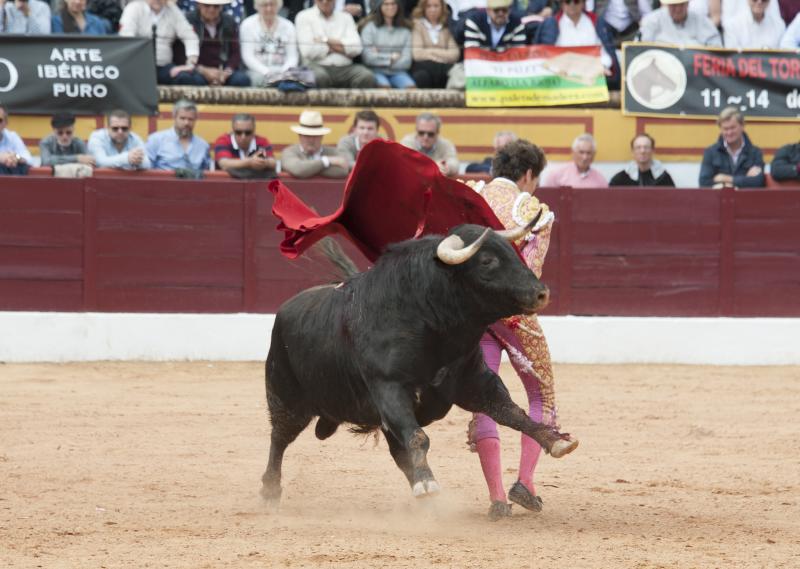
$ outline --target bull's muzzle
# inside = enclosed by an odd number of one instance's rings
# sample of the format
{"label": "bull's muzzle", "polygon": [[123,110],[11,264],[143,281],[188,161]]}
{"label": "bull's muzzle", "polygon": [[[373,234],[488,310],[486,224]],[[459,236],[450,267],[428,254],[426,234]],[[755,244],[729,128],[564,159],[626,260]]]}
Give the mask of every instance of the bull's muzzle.
{"label": "bull's muzzle", "polygon": [[523,312],[526,314],[533,314],[538,312],[545,308],[549,302],[550,294],[548,286],[540,286],[542,287],[537,287],[533,290],[529,301],[526,301],[523,306]]}

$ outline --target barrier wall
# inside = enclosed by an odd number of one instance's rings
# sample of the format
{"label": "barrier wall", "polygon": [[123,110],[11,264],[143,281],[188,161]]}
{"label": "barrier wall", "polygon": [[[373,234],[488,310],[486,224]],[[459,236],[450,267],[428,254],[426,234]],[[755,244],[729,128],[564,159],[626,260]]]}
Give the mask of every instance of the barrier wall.
{"label": "barrier wall", "polygon": [[[328,280],[323,267],[304,258],[289,262],[278,252],[279,234],[270,212],[272,197],[264,184],[225,180],[192,181],[151,179],[146,184],[130,178],[82,179],[6,178],[0,188],[0,310],[22,311],[103,312],[273,313],[286,298],[305,287]],[[733,191],[654,189],[583,190],[542,188],[537,194],[555,210],[557,221],[543,276],[554,297],[545,314],[640,316],[800,316],[800,251],[797,246],[800,223],[800,189]],[[291,180],[286,184],[322,214],[331,213],[340,203],[342,180]]]}

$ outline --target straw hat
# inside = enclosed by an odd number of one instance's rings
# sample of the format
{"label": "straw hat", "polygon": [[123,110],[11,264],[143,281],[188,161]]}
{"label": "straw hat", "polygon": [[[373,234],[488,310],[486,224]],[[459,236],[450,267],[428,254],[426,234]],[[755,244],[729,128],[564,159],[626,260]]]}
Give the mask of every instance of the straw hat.
{"label": "straw hat", "polygon": [[511,6],[514,0],[487,0],[487,8],[492,9],[503,8],[507,8]]}
{"label": "straw hat", "polygon": [[298,134],[312,136],[320,136],[325,135],[331,132],[331,129],[323,126],[323,119],[320,112],[311,110],[304,110],[299,117],[299,124],[290,126],[292,131]]}
{"label": "straw hat", "polygon": [[198,4],[211,5],[226,5],[230,4],[233,0],[196,0],[197,5]]}
{"label": "straw hat", "polygon": [[661,0],[660,4],[665,5],[669,5],[682,4],[687,2],[690,0]]}

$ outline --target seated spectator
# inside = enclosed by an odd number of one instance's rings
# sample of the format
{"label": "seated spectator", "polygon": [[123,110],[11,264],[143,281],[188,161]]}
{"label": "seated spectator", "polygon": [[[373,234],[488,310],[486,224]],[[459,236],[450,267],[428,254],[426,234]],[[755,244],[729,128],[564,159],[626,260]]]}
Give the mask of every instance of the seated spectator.
{"label": "seated spectator", "polygon": [[43,35],[51,33],[51,11],[48,3],[38,0],[5,0],[0,2],[0,32],[15,34]]}
{"label": "seated spectator", "polygon": [[800,180],[800,143],[788,144],[779,148],[775,154],[771,167],[771,174],[772,178],[778,181],[791,180]]}
{"label": "seated spectator", "polygon": [[151,134],[145,145],[148,157],[153,169],[160,170],[174,170],[178,177],[196,178],[202,176],[202,172],[210,168],[209,144],[193,134],[198,112],[196,105],[192,102],[183,99],[176,102],[173,109],[174,123],[173,127]]}
{"label": "seated spectator", "polygon": [[741,13],[740,17],[730,23],[724,30],[724,42],[726,48],[737,49],[773,49],[778,48],[786,28],[785,24],[778,14],[772,13],[767,13],[767,6],[777,0],[747,0],[749,11],[745,13]]}
{"label": "seated spectator", "polygon": [[[729,28],[735,22],[746,16],[750,9],[747,0],[720,0],[721,22],[723,30]],[[780,9],[778,5],[778,0],[773,0],[766,6],[766,12],[772,17],[776,18],[781,18]]]}
{"label": "seated spectator", "polygon": [[722,41],[718,30],[709,17],[688,9],[688,0],[661,0],[662,6],[658,9],[643,17],[640,23],[640,40],[647,42],[657,42],[680,45],[700,45],[722,47]]}
{"label": "seated spectator", "polygon": [[345,136],[340,139],[337,145],[337,151],[347,159],[349,170],[353,167],[360,151],[365,145],[379,137],[378,133],[380,125],[380,117],[372,110],[363,110],[356,113],[350,134]]}
{"label": "seated spectator", "polygon": [[0,104],[0,175],[26,175],[29,169],[32,157],[22,140],[16,132],[7,129],[9,117],[6,107]]}
{"label": "seated spectator", "polygon": [[61,33],[91,35],[106,35],[111,33],[111,24],[107,20],[87,11],[86,6],[86,0],[65,0],[60,11],[52,16],[52,33]]}
{"label": "seated spectator", "polygon": [[[253,0],[232,0],[223,6],[223,14],[230,16],[235,22],[239,26],[247,14],[253,13]],[[197,0],[176,0],[176,4],[186,16],[197,9]]]}
{"label": "seated spectator", "polygon": [[641,18],[653,11],[652,2],[645,0],[595,0],[593,12],[607,24],[607,30],[615,48],[620,48],[623,41],[632,41],[638,32]]}
{"label": "seated spectator", "polygon": [[254,0],[257,13],[245,19],[240,26],[240,35],[242,58],[247,68],[252,86],[265,87],[283,79],[291,80],[290,75],[282,76],[297,67],[299,62],[299,56],[294,25],[288,20],[277,15],[283,4],[282,0]]}
{"label": "seated spectator", "polygon": [[250,80],[246,71],[240,69],[241,61],[239,35],[239,27],[232,16],[222,13],[222,6],[230,4],[230,0],[197,0],[196,9],[187,16],[187,20],[200,40],[199,54],[194,74],[201,76],[196,80],[196,84],[216,86],[224,85],[241,87],[250,85]]}
{"label": "seated spectator", "polygon": [[729,187],[763,187],[765,182],[763,153],[759,148],[753,145],[744,130],[744,117],[737,107],[730,106],[722,110],[717,121],[721,133],[717,142],[709,147],[704,152],[699,179],[699,186],[716,188]]}
{"label": "seated spectator", "polygon": [[412,62],[411,74],[414,81],[419,88],[444,88],[448,80],[448,73],[460,56],[459,47],[447,26],[448,18],[443,0],[420,0],[413,12],[412,53]]}
{"label": "seated spectator", "polygon": [[605,72],[607,82],[609,89],[620,89],[620,68],[612,40],[608,30],[608,25],[593,13],[586,11],[585,6],[585,0],[565,0],[562,4],[562,8],[552,17],[544,21],[539,28],[536,38],[536,43],[550,45],[571,47],[597,45],[601,46],[601,62]]}
{"label": "seated spectator", "polygon": [[655,141],[649,134],[643,133],[634,137],[631,142],[632,155],[634,159],[624,169],[613,176],[609,182],[609,186],[662,186],[675,187],[674,181],[661,162],[653,158],[653,152],[655,148]]}
{"label": "seated spectator", "polygon": [[500,131],[495,134],[493,145],[495,152],[492,156],[487,157],[481,162],[468,164],[466,168],[466,173],[483,173],[490,174],[491,172],[493,160],[497,152],[507,144],[514,141],[518,140],[517,136],[514,132],[508,131]]}
{"label": "seated spectator", "polygon": [[68,113],[61,113],[53,116],[51,120],[52,133],[40,141],[39,147],[42,166],[51,166],[55,175],[59,177],[87,177],[92,175],[92,167],[96,164],[93,156],[87,152],[84,142],[79,138],[74,136],[75,117]]}
{"label": "seated spectator", "polygon": [[376,86],[376,80],[371,71],[362,65],[353,63],[353,59],[362,53],[361,40],[352,17],[347,11],[334,12],[335,0],[315,0],[315,6],[299,13],[295,21],[298,44],[303,63],[311,69],[315,78],[316,85],[321,88],[371,88]]}
{"label": "seated spectator", "polygon": [[517,15],[511,13],[512,0],[488,0],[486,12],[474,12],[466,18],[464,24],[463,35],[459,38],[464,48],[477,47],[502,52],[509,48],[527,45],[531,42],[525,26]]}
{"label": "seated spectator", "polygon": [[298,134],[299,144],[286,147],[282,153],[281,162],[282,171],[286,172],[297,178],[306,178],[317,176],[332,178],[345,178],[348,174],[348,162],[346,158],[338,153],[334,147],[322,145],[323,137],[331,132],[330,128],[324,127],[322,116],[318,111],[306,110],[301,113],[298,125],[291,126],[291,130]]}
{"label": "seated spectator", "polygon": [[459,163],[455,147],[452,142],[440,136],[441,120],[437,115],[429,112],[423,112],[416,117],[416,132],[406,135],[401,142],[404,146],[414,149],[427,156],[437,164],[441,172],[447,176],[453,176],[458,173]]}
{"label": "seated spectator", "polygon": [[89,136],[88,149],[94,158],[97,167],[106,168],[114,168],[126,170],[145,170],[151,168],[151,164],[146,152],[144,143],[140,137],[131,130],[131,118],[129,112],[122,110],[112,110],[106,117],[106,128],[96,130]]}
{"label": "seated spectator", "polygon": [[781,39],[780,46],[781,49],[800,49],[800,14],[798,14],[787,28]]}
{"label": "seated spectator", "polygon": [[417,87],[408,72],[412,64],[411,41],[411,32],[407,21],[403,13],[403,0],[377,0],[376,8],[363,22],[361,37],[363,47],[362,60],[373,73],[378,87],[404,89]]}
{"label": "seated spectator", "polygon": [[[341,10],[347,12],[353,17],[354,21],[358,21],[368,10],[365,10],[365,5],[368,0],[345,0],[343,6],[340,0],[336,0],[337,10]],[[296,22],[296,17],[299,12],[314,5],[314,0],[286,0],[284,3],[285,6],[284,11],[288,20],[292,22]]]}
{"label": "seated spectator", "polygon": [[469,17],[486,12],[488,0],[446,0],[450,10],[451,19],[449,23],[450,30],[454,37],[462,39],[466,22]]}
{"label": "seated spectator", "polygon": [[[206,81],[195,72],[199,53],[199,39],[184,15],[176,5],[168,0],[136,0],[126,5],[121,16],[119,35],[125,37],[142,37],[151,38],[155,36],[155,54],[158,84],[173,84],[204,85]],[[173,44],[178,38],[183,42],[187,61],[182,65],[174,65],[173,60]]]}
{"label": "seated spectator", "polygon": [[604,188],[609,185],[602,174],[597,170],[591,167],[596,153],[596,143],[594,137],[590,134],[587,133],[577,136],[572,145],[572,162],[556,168],[548,174],[547,179],[543,186],[552,187],[595,188]]}
{"label": "seated spectator", "polygon": [[232,131],[219,137],[215,143],[215,158],[218,168],[225,171],[233,178],[252,179],[266,179],[276,177],[276,167],[277,163],[274,157],[272,146],[266,138],[255,134],[256,126],[254,115],[243,113],[237,113],[232,118]]}

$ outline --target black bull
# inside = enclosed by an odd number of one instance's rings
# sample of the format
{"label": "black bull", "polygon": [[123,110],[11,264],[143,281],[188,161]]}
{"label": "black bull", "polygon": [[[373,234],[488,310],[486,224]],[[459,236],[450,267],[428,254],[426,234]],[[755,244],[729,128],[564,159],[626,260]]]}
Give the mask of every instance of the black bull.
{"label": "black bull", "polygon": [[512,400],[500,378],[486,367],[478,341],[489,325],[504,317],[537,311],[547,303],[548,290],[522,262],[508,240],[520,236],[465,224],[455,229],[450,237],[432,236],[391,245],[370,271],[354,274],[340,285],[320,286],[303,291],[285,303],[276,315],[266,367],[266,392],[272,427],[268,464],[262,479],[262,495],[271,502],[280,500],[282,460],[286,447],[318,416],[315,432],[319,439],[330,437],[341,423],[351,423],[363,431],[381,428],[393,458],[407,478],[416,497],[440,490],[425,459],[430,441],[421,427],[444,417],[454,404],[470,412],[483,412],[499,423],[529,435],[554,457],[566,455],[578,445],[549,426],[534,422]]}

